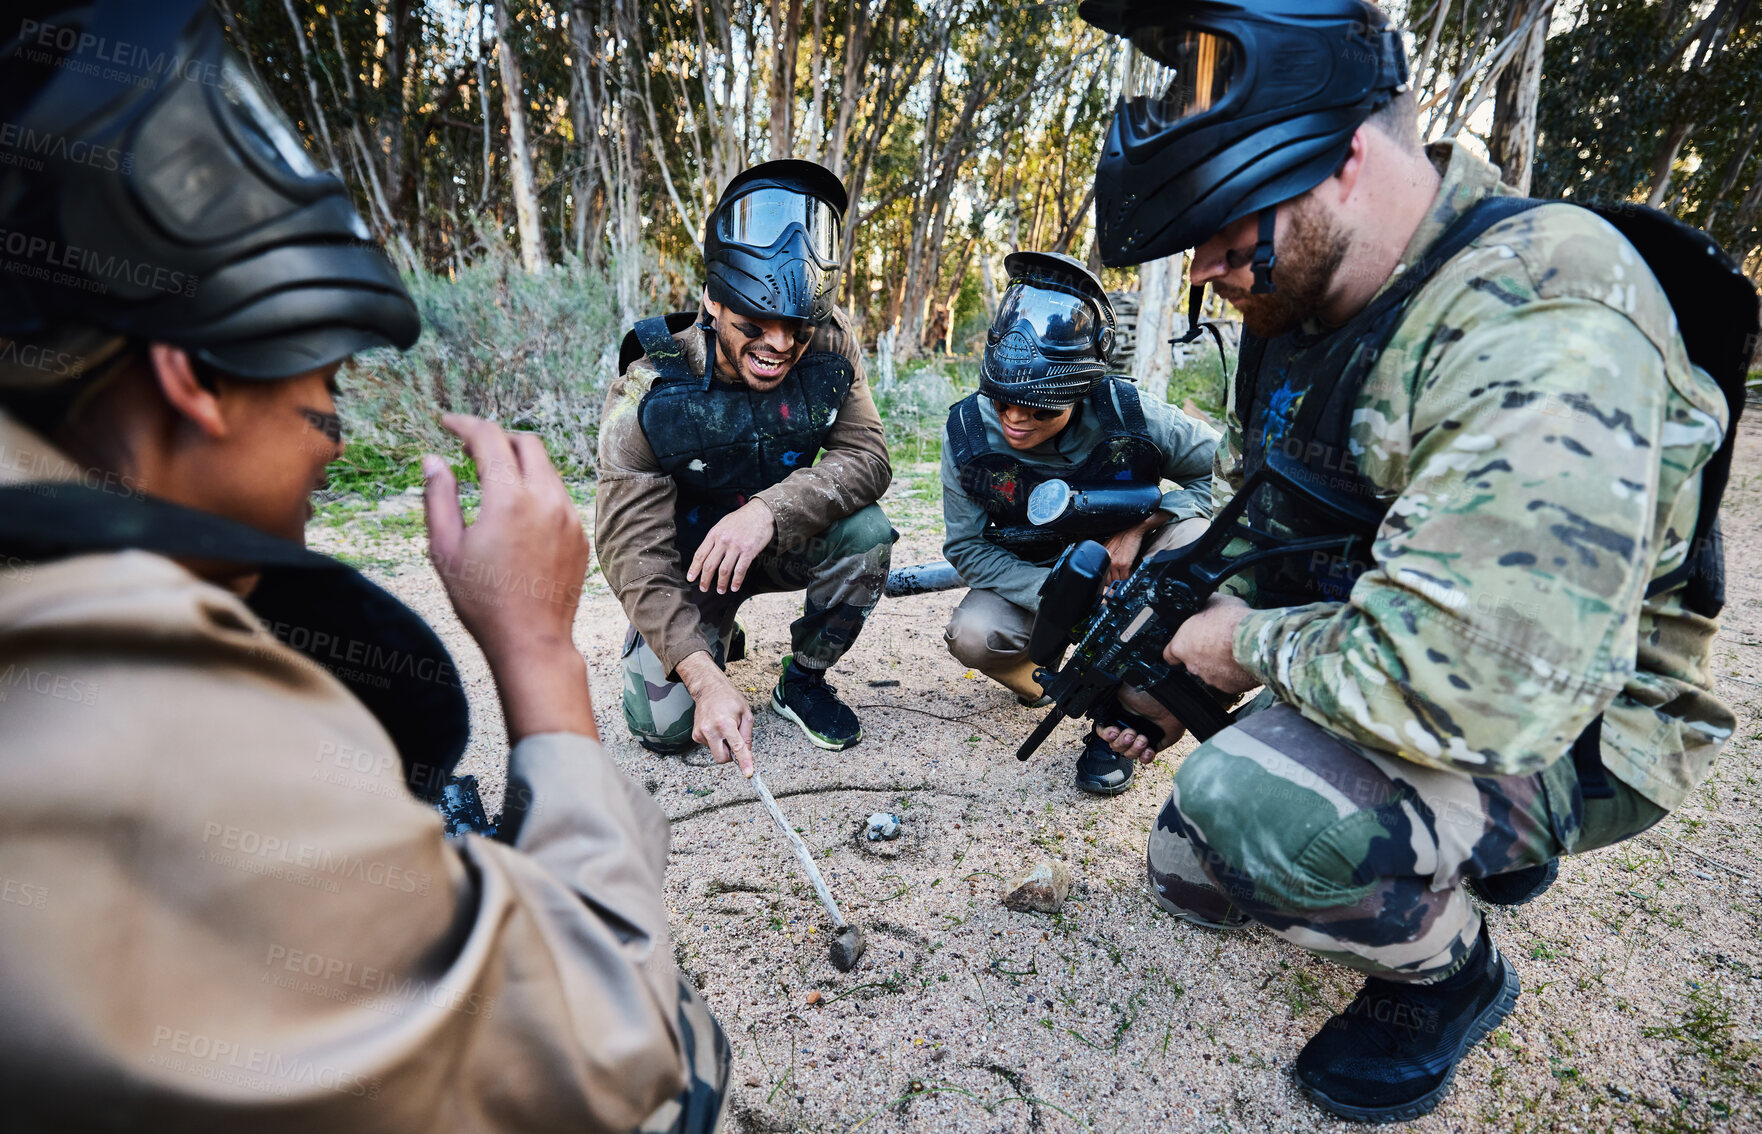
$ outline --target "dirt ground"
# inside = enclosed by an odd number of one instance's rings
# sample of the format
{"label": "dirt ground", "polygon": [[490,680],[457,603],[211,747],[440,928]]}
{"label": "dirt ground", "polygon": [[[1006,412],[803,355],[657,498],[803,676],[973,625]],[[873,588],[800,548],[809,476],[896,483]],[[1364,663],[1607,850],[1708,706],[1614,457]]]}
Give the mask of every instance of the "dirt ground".
{"label": "dirt ground", "polygon": [[[735,1052],[729,1130],[1119,1131],[1336,1129],[1296,1091],[1289,1068],[1302,1044],[1354,991],[1360,978],[1254,929],[1226,937],[1170,918],[1148,900],[1142,848],[1187,740],[1113,801],[1083,796],[1071,784],[1079,726],[1065,723],[1031,763],[1017,763],[1012,751],[1039,716],[947,656],[940,631],[958,593],[885,601],[832,680],[862,715],[867,738],[848,753],[821,752],[767,708],[798,597],[760,596],[743,610],[750,656],[730,670],[757,710],[755,745],[771,788],[812,847],[848,916],[866,929],[870,948],[855,971],[841,975],[828,964],[828,921],[744,779],[703,755],[657,759],[630,741],[619,712],[622,612],[596,572],[582,605],[576,638],[589,660],[602,734],[612,756],[652,793],[674,824],[668,898],[678,961],[722,1021]],[[1525,988],[1515,1013],[1462,1064],[1452,1096],[1415,1130],[1762,1130],[1762,788],[1757,787],[1762,660],[1762,422],[1744,429],[1725,514],[1730,596],[1714,659],[1721,693],[1738,711],[1739,727],[1712,780],[1678,812],[1630,844],[1564,862],[1559,884],[1534,905],[1489,914],[1494,937],[1518,964]],[[462,770],[478,774],[493,812],[501,791],[504,745],[492,684],[421,555],[419,500],[399,498],[314,528],[314,546],[348,554],[440,628],[467,679],[477,733]],[[884,504],[902,534],[895,566],[937,558],[940,514],[933,466],[903,468]],[[1075,878],[1070,901],[1058,916],[1009,912],[998,901],[1003,876],[1042,856],[1066,862]],[[876,810],[898,813],[905,835],[876,853],[858,832]]]}

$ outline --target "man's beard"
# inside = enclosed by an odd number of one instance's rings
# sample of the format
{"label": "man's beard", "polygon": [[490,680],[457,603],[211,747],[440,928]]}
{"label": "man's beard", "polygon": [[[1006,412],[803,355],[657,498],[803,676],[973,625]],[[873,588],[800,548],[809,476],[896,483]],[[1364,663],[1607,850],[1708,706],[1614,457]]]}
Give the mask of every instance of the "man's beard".
{"label": "man's beard", "polygon": [[755,347],[754,341],[722,325],[719,320],[715,332],[718,376],[734,385],[751,389],[768,390],[779,384],[799,357],[800,352],[786,364],[784,374],[775,379],[761,382],[757,385],[747,376],[741,364],[743,354]]}
{"label": "man's beard", "polygon": [[1214,290],[1234,306],[1242,316],[1246,331],[1262,339],[1276,338],[1299,329],[1305,321],[1320,315],[1335,276],[1349,249],[1349,239],[1319,206],[1308,200],[1286,207],[1291,216],[1274,271],[1275,293],[1258,295],[1231,287],[1214,286]]}

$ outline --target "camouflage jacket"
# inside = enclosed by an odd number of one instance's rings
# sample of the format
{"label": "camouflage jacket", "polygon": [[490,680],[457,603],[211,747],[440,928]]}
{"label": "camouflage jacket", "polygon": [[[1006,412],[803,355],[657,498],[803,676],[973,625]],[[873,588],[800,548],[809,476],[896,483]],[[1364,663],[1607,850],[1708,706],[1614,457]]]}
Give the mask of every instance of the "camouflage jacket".
{"label": "camouflage jacket", "polygon": [[[699,615],[687,596],[691,588],[675,545],[675,484],[661,469],[639,423],[637,410],[657,375],[646,356],[635,361],[609,388],[600,426],[595,538],[602,570],[630,619],[671,675],[685,656],[710,649],[699,628]],[[770,507],[776,524],[772,547],[792,547],[881,498],[891,481],[891,466],[882,424],[868,385],[861,347],[843,310],[835,307],[832,318],[818,328],[807,350],[836,352],[850,360],[856,372],[816,465],[797,469],[781,482],[753,496]],[[700,375],[706,362],[703,333],[689,329],[673,337],[682,345],[687,365]]]}
{"label": "camouflage jacket", "polygon": [[[1612,227],[1586,210],[1560,204],[1538,208],[1488,230],[1420,290],[1358,397],[1348,445],[1351,457],[1390,507],[1372,549],[1373,567],[1358,580],[1348,602],[1256,611],[1242,621],[1233,645],[1237,660],[1305,716],[1354,741],[1424,764],[1482,776],[1532,773],[1561,758],[1598,713],[1604,713],[1603,758],[1609,772],[1667,809],[1706,777],[1735,720],[1712,692],[1711,645],[1718,624],[1684,609],[1677,591],[1647,599],[1647,584],[1684,561],[1698,512],[1701,469],[1718,446],[1729,418],[1717,384],[1689,362],[1668,301],[1641,257]],[[1431,154],[1446,169],[1436,204],[1409,244],[1393,280],[1475,202],[1502,190],[1494,166],[1447,145]],[[1231,405],[1213,476],[1219,505],[1241,486],[1242,415]]]}

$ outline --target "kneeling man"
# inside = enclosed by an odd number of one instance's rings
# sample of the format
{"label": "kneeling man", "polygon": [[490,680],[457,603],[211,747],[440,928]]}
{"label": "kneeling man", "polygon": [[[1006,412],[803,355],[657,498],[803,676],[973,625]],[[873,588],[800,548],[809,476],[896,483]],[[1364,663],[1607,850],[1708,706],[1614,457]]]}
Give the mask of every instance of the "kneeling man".
{"label": "kneeling man", "polygon": [[833,303],[846,192],[832,172],[805,161],[775,161],[742,172],[729,183],[707,223],[704,248],[707,281],[700,311],[640,322],[624,343],[622,372],[609,391],[601,432],[597,526],[602,568],[632,622],[624,645],[624,715],[635,738],[654,752],[679,752],[702,742],[717,760],[751,768],[752,708],[722,669],[745,654],[734,616],[752,594],[805,590],[804,614],[791,627],[792,646],[770,704],[822,748],[841,750],[859,742],[861,725],[824,676],[849,648],[884,589],[895,533],[876,503],[892,477],[884,435],[849,320]]}
{"label": "kneeling man", "polygon": [[[1217,435],[1209,428],[1107,373],[1116,328],[1113,308],[1099,280],[1075,259],[1055,253],[1021,252],[1005,258],[1010,281],[988,337],[979,391],[951,408],[943,457],[945,555],[971,589],[955,610],[944,636],[954,657],[1011,689],[1026,706],[1043,697],[1026,650],[1040,589],[1054,560],[1067,546],[1084,539],[1104,539],[1112,556],[1111,578],[1123,579],[1144,554],[1187,543],[1204,531],[1211,503],[1210,476]],[[1109,796],[1126,790],[1133,778],[1133,762],[1116,755],[1092,733],[1077,764],[1077,788]],[[1084,510],[1044,525],[1029,524],[1029,498],[1037,487],[1055,480],[1107,502],[1097,513]],[[1180,486],[1163,494],[1164,479]]]}

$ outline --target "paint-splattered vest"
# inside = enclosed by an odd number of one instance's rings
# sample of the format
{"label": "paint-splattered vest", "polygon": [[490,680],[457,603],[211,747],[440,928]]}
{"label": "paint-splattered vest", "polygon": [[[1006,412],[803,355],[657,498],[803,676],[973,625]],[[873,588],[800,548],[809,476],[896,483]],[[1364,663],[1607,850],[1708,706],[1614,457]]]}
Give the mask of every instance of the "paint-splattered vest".
{"label": "paint-splattered vest", "polygon": [[1072,542],[1108,533],[1070,529],[1057,525],[1032,533],[1043,538],[1033,544],[1020,537],[1028,530],[1028,498],[1036,487],[1050,479],[1063,479],[1075,488],[1102,486],[1160,485],[1164,456],[1149,435],[1137,389],[1128,382],[1110,377],[1098,382],[1081,411],[1094,414],[1102,426],[1102,437],[1081,464],[1063,473],[1024,461],[1014,451],[991,448],[976,393],[951,406],[947,435],[962,490],[985,509],[989,517],[986,533],[989,538],[1011,532],[1011,538],[997,540],[1029,561],[1049,563]]}
{"label": "paint-splattered vest", "polygon": [[669,329],[669,319],[655,318],[638,323],[633,333],[658,373],[638,409],[638,421],[660,467],[676,483],[676,549],[687,562],[715,522],[745,504],[755,493],[778,484],[796,469],[814,464],[855,376],[847,358],[827,351],[805,354],[774,391],[760,392],[693,375]]}

